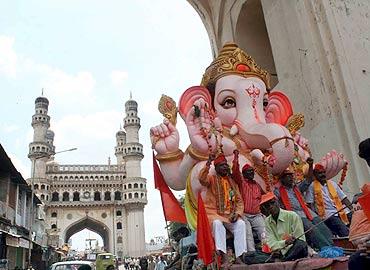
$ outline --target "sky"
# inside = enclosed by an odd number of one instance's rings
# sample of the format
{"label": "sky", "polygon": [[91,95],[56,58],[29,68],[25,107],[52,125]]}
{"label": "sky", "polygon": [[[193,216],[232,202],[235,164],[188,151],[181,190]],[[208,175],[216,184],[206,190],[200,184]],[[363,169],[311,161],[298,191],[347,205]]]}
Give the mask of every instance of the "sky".
{"label": "sky", "polygon": [[[162,93],[171,96],[176,102],[187,88],[200,83],[203,72],[212,60],[210,44],[206,31],[196,11],[184,0],[131,0],[20,0],[18,1],[2,1],[0,23],[0,90],[1,96],[0,117],[0,141],[15,165],[25,178],[30,177],[31,163],[27,157],[29,144],[32,140],[33,132],[31,125],[31,118],[34,113],[34,99],[42,94],[40,89],[44,88],[44,96],[49,99],[49,114],[51,118],[51,128],[55,133],[55,141],[56,151],[77,147],[77,151],[62,153],[54,157],[59,164],[107,164],[109,156],[114,161],[115,134],[123,122],[125,103],[131,95],[139,103],[139,115],[141,119],[140,141],[144,146],[144,158],[142,162],[142,175],[147,179],[148,197],[148,204],[145,208],[146,240],[166,234],[164,220],[158,191],[154,189],[151,159],[150,128],[162,122],[162,117],[156,108]],[[185,150],[189,142],[185,126],[181,120],[178,124],[181,148]],[[84,233],[80,233],[78,239],[73,241],[73,246],[85,247]]]}

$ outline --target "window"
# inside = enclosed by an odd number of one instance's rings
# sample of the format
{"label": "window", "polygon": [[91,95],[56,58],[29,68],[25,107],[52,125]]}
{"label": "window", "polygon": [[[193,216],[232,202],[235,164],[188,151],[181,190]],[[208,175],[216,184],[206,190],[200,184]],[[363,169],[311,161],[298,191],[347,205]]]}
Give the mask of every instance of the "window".
{"label": "window", "polygon": [[106,201],[110,201],[111,199],[111,193],[108,191],[107,190],[104,194],[104,200]]}
{"label": "window", "polygon": [[134,196],[134,198],[139,198],[139,197],[138,193],[135,193]]}
{"label": "window", "polygon": [[41,196],[42,201],[43,200],[45,199],[45,195],[43,193]]}
{"label": "window", "polygon": [[45,190],[45,185],[43,183],[41,186],[41,190]]}
{"label": "window", "polygon": [[74,192],[73,195],[73,201],[79,201],[80,200],[80,196],[79,192]]}
{"label": "window", "polygon": [[69,197],[69,193],[68,192],[64,192],[63,195],[63,199],[61,200],[65,201],[69,201],[70,200]]}
{"label": "window", "polygon": [[38,183],[37,185],[36,183],[34,186],[34,190],[35,188],[37,190],[39,187]]}
{"label": "window", "polygon": [[130,198],[128,199],[132,199],[132,193],[129,193],[128,197]]}
{"label": "window", "polygon": [[51,229],[57,229],[57,225],[56,224],[52,224],[51,227]]}
{"label": "window", "polygon": [[120,235],[117,239],[117,243],[122,243],[122,237]]}
{"label": "window", "polygon": [[116,216],[122,216],[122,212],[119,210],[116,211]]}
{"label": "window", "polygon": [[115,200],[121,200],[121,192],[120,191],[116,191],[115,194]]}
{"label": "window", "polygon": [[117,224],[117,229],[122,229],[122,224],[123,223],[119,222]]}
{"label": "window", "polygon": [[51,217],[56,218],[57,217],[57,213],[56,212],[52,212],[54,213],[51,213]]}
{"label": "window", "polygon": [[132,187],[132,185],[130,184],[128,184],[128,188],[131,189]]}
{"label": "window", "polygon": [[95,192],[94,195],[94,201],[101,201],[101,196],[100,192]]}
{"label": "window", "polygon": [[143,184],[140,184],[140,188],[143,188]]}
{"label": "window", "polygon": [[134,185],[134,188],[138,188],[138,184],[136,182]]}

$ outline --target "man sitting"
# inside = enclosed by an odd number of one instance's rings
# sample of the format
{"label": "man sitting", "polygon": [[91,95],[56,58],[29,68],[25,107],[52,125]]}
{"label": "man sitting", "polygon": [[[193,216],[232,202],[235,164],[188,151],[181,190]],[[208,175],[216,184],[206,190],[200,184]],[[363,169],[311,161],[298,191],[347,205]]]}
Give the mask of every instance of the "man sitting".
{"label": "man sitting", "polygon": [[[311,247],[317,250],[321,250],[324,246],[332,246],[333,244],[331,231],[328,229],[324,223],[319,224],[321,220],[306,204],[301,193],[300,188],[302,189],[302,185],[307,185],[306,179],[301,183],[299,187],[294,184],[293,172],[288,169],[281,174],[279,178],[281,186],[273,191],[279,199],[281,207],[287,210],[294,211],[301,217],[305,231],[311,229],[306,235],[308,243]],[[310,161],[310,166],[312,170],[312,164]],[[317,225],[314,227],[312,226]]]}
{"label": "man sitting", "polygon": [[233,178],[238,185],[243,198],[244,206],[244,216],[243,218],[246,224],[247,232],[247,252],[255,252],[255,245],[252,230],[257,233],[257,235],[260,241],[262,240],[261,237],[265,230],[265,224],[263,216],[260,210],[260,206],[261,197],[263,192],[261,187],[254,179],[254,169],[247,163],[243,166],[242,171],[242,175],[240,174],[238,158],[239,154],[238,150],[235,150],[232,170],[232,174]]}
{"label": "man sitting", "polygon": [[241,257],[246,250],[246,229],[244,221],[241,218],[243,214],[243,202],[237,185],[231,177],[230,168],[224,155],[220,154],[214,161],[216,175],[209,174],[212,159],[211,155],[204,167],[200,172],[199,177],[200,184],[207,188],[204,203],[208,218],[212,227],[216,250],[222,255],[222,261],[223,267],[227,266],[226,243],[226,228],[234,234],[234,244],[236,259],[235,263],[243,264]]}
{"label": "man sitting", "polygon": [[269,193],[262,195],[262,199],[260,204],[261,210],[267,217],[265,221],[267,236],[267,243],[273,252],[278,253],[278,255],[282,260],[287,261],[295,260],[301,258],[307,257],[308,253],[308,247],[305,238],[302,220],[295,212],[282,209],[280,209],[275,196],[271,191]]}
{"label": "man sitting", "polygon": [[[311,209],[315,209],[316,211],[322,219],[329,218],[324,222],[334,234],[345,238],[349,233],[349,228],[346,226],[350,223],[346,213],[353,207],[347,197],[339,186],[333,181],[326,179],[325,168],[320,164],[316,164],[313,171],[315,179],[308,189],[306,195],[306,201],[309,205]],[[343,204],[344,204],[350,209],[343,209]],[[333,214],[342,209],[343,210],[333,216]]]}

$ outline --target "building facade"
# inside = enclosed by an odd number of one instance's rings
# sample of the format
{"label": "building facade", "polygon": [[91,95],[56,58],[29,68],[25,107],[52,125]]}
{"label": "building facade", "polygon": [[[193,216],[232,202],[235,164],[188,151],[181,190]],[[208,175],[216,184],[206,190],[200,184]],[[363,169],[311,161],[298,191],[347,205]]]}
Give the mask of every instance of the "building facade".
{"label": "building facade", "polygon": [[[43,219],[41,202],[35,195],[31,200],[32,192],[26,181],[14,166],[11,160],[7,155],[0,143],[0,259],[6,259],[9,269],[14,269],[15,267],[24,268],[28,267],[29,255],[29,249],[31,246],[31,260],[35,269],[46,269],[46,260],[42,256],[42,249],[46,247],[46,243],[47,239],[44,233],[45,224]],[[32,241],[30,244],[30,229],[32,226]],[[32,212],[31,209],[31,202],[32,200]]]}
{"label": "building facade", "polygon": [[49,245],[56,247],[60,247],[69,240],[72,235],[86,228],[99,234],[103,238],[105,250],[113,253],[120,258],[127,256],[141,256],[145,254],[144,208],[147,203],[146,179],[141,177],[141,161],[143,157],[143,147],[139,141],[140,118],[138,116],[138,103],[131,99],[126,102],[125,107],[126,116],[123,120],[124,130],[120,129],[116,134],[116,144],[115,149],[116,163],[112,164],[109,158],[107,164],[59,164],[54,161],[55,150],[54,141],[54,134],[50,129],[50,118],[47,114],[49,103],[45,97],[38,97],[35,102],[35,113],[32,119],[32,125],[34,129],[34,141],[30,143],[29,156],[32,162],[33,185],[35,192],[45,206],[46,212],[46,220],[48,225]]}
{"label": "building facade", "polygon": [[309,0],[187,0],[198,13],[208,33],[214,58],[226,41],[233,41],[254,58],[259,65],[271,73],[273,89],[279,89],[286,93],[292,101],[294,112],[302,112],[305,117],[305,126],[300,133],[309,140],[312,152],[316,161],[333,149],[344,154],[349,163],[347,179],[344,185],[345,191],[352,195],[370,178],[369,169],[358,157],[358,145],[360,141],[370,136],[370,127],[368,117],[370,112],[370,49],[370,6],[367,0],[352,1],[348,0],[334,1]]}

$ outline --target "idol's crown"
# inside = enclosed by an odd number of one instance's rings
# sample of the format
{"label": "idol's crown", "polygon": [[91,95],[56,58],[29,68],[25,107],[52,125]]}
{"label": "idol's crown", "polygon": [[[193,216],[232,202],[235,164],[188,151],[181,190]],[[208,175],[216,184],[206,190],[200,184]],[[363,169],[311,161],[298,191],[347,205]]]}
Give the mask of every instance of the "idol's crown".
{"label": "idol's crown", "polygon": [[233,74],[242,76],[247,77],[255,76],[263,80],[265,84],[267,89],[270,90],[270,74],[265,70],[258,66],[252,57],[247,54],[242,50],[234,43],[226,43],[223,47],[218,56],[211,64],[206,70],[203,76],[202,80],[201,85],[207,87],[214,84],[220,78],[224,76]]}

